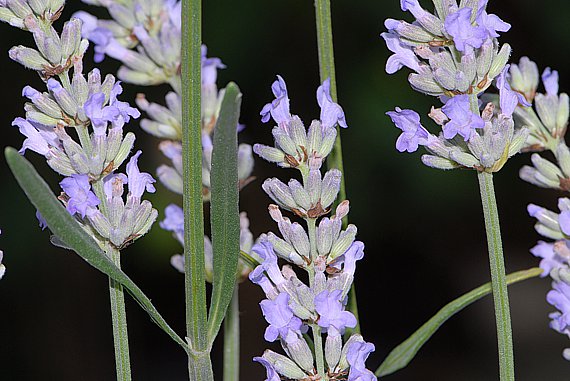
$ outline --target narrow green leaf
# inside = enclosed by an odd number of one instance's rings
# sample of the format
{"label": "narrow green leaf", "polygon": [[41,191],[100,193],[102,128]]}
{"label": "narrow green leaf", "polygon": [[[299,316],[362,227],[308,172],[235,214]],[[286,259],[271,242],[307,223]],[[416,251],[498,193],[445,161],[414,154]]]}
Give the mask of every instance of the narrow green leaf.
{"label": "narrow green leaf", "polygon": [[17,181],[31,202],[42,215],[46,221],[50,230],[54,235],[53,241],[57,242],[59,246],[67,247],[74,251],[90,265],[124,286],[138,303],[148,314],[154,322],[176,342],[188,351],[187,345],[183,339],[178,336],[166,322],[148,298],[130,278],[111,261],[91,236],[83,230],[77,221],[66,211],[61,202],[57,200],[49,186],[37,172],[30,162],[11,147],[6,147],[5,156],[9,166]]}
{"label": "narrow green leaf", "polygon": [[240,229],[239,224],[239,210],[238,203],[239,197],[237,157],[237,131],[241,102],[241,94],[239,88],[234,83],[230,83],[226,88],[214,134],[211,177],[211,225],[214,262],[213,288],[208,321],[208,338],[212,344],[219,331],[225,314],[232,297],[236,281],[238,260],[240,251],[239,242]]}
{"label": "narrow green leaf", "polygon": [[[386,376],[406,367],[412,360],[420,349],[443,324],[450,318],[471,304],[491,293],[491,283],[488,283],[473,290],[449,303],[408,338],[394,349],[390,353],[374,374],[379,377]],[[543,271],[539,268],[531,268],[531,269],[520,271],[507,276],[507,284],[509,285],[535,277],[539,276]]]}

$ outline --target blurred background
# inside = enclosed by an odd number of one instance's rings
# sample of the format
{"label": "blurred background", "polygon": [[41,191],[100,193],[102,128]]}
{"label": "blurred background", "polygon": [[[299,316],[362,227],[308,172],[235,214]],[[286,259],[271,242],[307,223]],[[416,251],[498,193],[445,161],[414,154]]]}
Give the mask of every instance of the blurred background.
{"label": "blurred background", "polygon": [[[476,175],[467,171],[441,172],[422,166],[418,154],[399,154],[394,147],[398,133],[384,113],[398,106],[427,114],[434,100],[409,89],[405,70],[393,76],[385,75],[384,66],[389,53],[380,37],[386,17],[404,18],[397,1],[333,1],[333,24],[339,97],[350,127],[342,132],[347,188],[352,208],[349,220],[360,228],[358,238],[366,244],[366,255],[356,272],[361,322],[365,338],[377,346],[367,365],[374,370],[387,354],[447,302],[489,280],[485,235]],[[10,173],[4,161],[0,159],[0,225],[3,233],[0,240],[7,272],[0,285],[0,380],[114,380],[114,361],[107,278],[91,268],[76,255],[48,244],[49,234],[38,229],[33,210]],[[270,126],[260,124],[259,111],[271,98],[270,85],[278,73],[288,82],[292,111],[308,122],[320,114],[314,95],[319,82],[313,2],[309,1],[255,1],[209,0],[204,2],[203,37],[211,56],[221,57],[228,68],[219,74],[219,86],[235,80],[244,94],[241,121],[248,127],[240,136],[242,143],[271,142]],[[487,297],[453,318],[432,338],[408,367],[385,380],[497,380],[497,350],[492,300]],[[550,286],[548,279],[534,279],[510,288],[518,381],[567,380],[570,366],[561,355],[569,340],[548,328],[548,313],[554,309],[544,301]],[[570,90],[570,58],[567,25],[570,3],[557,0],[492,0],[489,9],[514,26],[501,40],[513,46],[513,62],[527,54],[543,68],[550,66],[561,70],[561,92]],[[180,333],[184,331],[183,276],[170,267],[169,256],[182,251],[178,243],[156,225],[150,234],[123,253],[123,267],[153,301],[170,324]],[[518,155],[495,177],[508,273],[538,265],[528,250],[539,240],[525,207],[530,202],[554,208],[559,193],[538,189],[519,180],[518,169],[530,160],[528,155]],[[186,355],[161,332],[130,298],[127,303],[134,380],[186,380]],[[0,30],[2,81],[1,145],[20,147],[23,138],[9,123],[24,112],[21,89],[28,84],[42,89],[40,78],[8,59],[7,52],[12,45],[33,45],[29,34],[2,24]],[[247,284],[241,285],[242,380],[263,380],[262,367],[250,361],[270,346],[263,342],[264,322],[258,304],[263,295],[257,287]],[[254,235],[277,229],[265,211],[270,199],[260,190],[261,181],[270,176],[288,177],[295,174],[257,160],[255,174],[259,178],[241,193],[241,210],[248,211]],[[144,149],[141,166],[151,173],[164,159],[155,147],[159,141],[140,131],[136,121],[128,127],[138,134],[137,148]],[[181,201],[159,184],[155,195],[148,196],[161,212],[168,203]],[[36,154],[27,154],[55,190],[59,180]],[[149,99],[162,103],[166,88],[144,88]],[[67,5],[63,21],[77,10],[90,8],[76,0]],[[123,99],[131,102],[140,89],[126,84]],[[118,66],[110,59],[100,66],[103,73],[114,73]],[[218,343],[214,352],[215,367],[220,375],[221,348]],[[87,69],[92,67],[90,54],[85,60]]]}

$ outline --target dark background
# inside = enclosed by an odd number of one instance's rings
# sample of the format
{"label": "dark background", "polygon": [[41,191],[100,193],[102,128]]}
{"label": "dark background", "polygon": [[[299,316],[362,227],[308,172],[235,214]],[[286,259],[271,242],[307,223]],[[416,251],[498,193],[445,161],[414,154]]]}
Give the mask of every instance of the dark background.
{"label": "dark background", "polygon": [[[448,301],[489,280],[485,236],[476,176],[470,171],[441,172],[421,166],[418,154],[399,154],[394,147],[398,132],[383,113],[397,106],[412,108],[425,115],[435,100],[410,90],[404,71],[390,77],[383,71],[388,52],[379,36],[386,17],[403,18],[398,1],[342,1],[332,4],[339,94],[350,128],[342,132],[348,194],[352,204],[351,221],[359,227],[359,239],[366,243],[366,255],[356,274],[364,337],[378,348],[367,364],[374,370],[390,350],[408,336]],[[49,234],[38,229],[33,211],[2,160],[0,164],[0,224],[3,234],[0,239],[8,272],[0,284],[0,380],[113,380],[114,360],[106,278],[73,254],[48,245]],[[240,135],[243,142],[271,142],[270,125],[261,125],[258,114],[263,104],[271,100],[270,85],[277,73],[287,79],[293,112],[299,114],[307,123],[319,113],[314,94],[319,82],[313,7],[311,1],[251,1],[209,0],[204,2],[204,40],[211,56],[220,56],[229,68],[220,73],[220,85],[236,80],[244,94],[241,120],[248,128]],[[491,380],[498,379],[496,339],[491,298],[485,298],[449,321],[426,345],[407,369],[385,379],[390,380]],[[560,355],[569,340],[548,328],[548,313],[554,309],[544,301],[550,281],[535,279],[510,288],[518,381],[568,380],[569,365]],[[570,83],[567,23],[570,3],[557,0],[493,0],[489,9],[514,26],[501,40],[512,44],[514,61],[527,54],[543,68],[550,65],[561,70],[561,90],[569,90]],[[169,256],[182,250],[168,234],[156,226],[148,236],[124,252],[123,266],[179,333],[184,331],[183,278],[169,266]],[[495,178],[508,272],[532,267],[539,263],[528,251],[538,239],[525,207],[529,201],[554,208],[558,193],[533,187],[518,179],[517,170],[530,159],[526,154],[515,157]],[[129,299],[127,303],[134,380],[183,380],[187,378],[185,354]],[[15,117],[24,115],[21,89],[27,84],[43,88],[35,74],[10,61],[6,51],[15,44],[33,45],[29,35],[4,24],[0,26],[2,82],[0,125],[2,146],[20,146],[23,139],[10,124]],[[265,325],[257,304],[263,296],[258,288],[246,283],[241,289],[243,343],[241,380],[262,380],[262,368],[250,360],[268,347],[262,338]],[[294,174],[257,160],[255,174],[260,179],[243,190],[241,209],[250,212],[254,234],[276,229],[265,212],[269,199],[260,190],[261,180],[269,176],[290,176]],[[141,166],[151,173],[164,160],[155,148],[158,141],[139,130],[136,122],[128,126],[138,134],[137,147],[145,149]],[[158,192],[150,197],[160,211],[178,198],[159,185]],[[29,154],[55,190],[58,181],[38,155]],[[75,0],[68,5],[63,18],[87,6]],[[148,98],[161,102],[165,88],[148,89]],[[123,99],[131,101],[140,88],[127,85]],[[104,73],[113,72],[118,66],[109,60],[101,66]],[[220,346],[214,352],[215,370],[220,370]],[[85,67],[91,68],[89,55]]]}

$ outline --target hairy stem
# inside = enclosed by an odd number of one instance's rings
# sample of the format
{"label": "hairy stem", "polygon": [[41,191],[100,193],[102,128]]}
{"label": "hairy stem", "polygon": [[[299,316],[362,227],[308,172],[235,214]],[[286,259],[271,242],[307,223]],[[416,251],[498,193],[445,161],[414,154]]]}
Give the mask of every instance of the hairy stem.
{"label": "hairy stem", "polygon": [[478,175],[481,197],[483,208],[488,246],[493,294],[498,341],[500,376],[500,381],[514,381],[514,361],[510,310],[502,244],[499,220],[493,182],[493,175],[485,172],[480,172]]}
{"label": "hairy stem", "polygon": [[187,338],[193,355],[189,356],[189,372],[190,380],[212,381],[213,377],[207,334],[207,315],[206,290],[204,272],[204,232],[202,186],[201,106],[201,0],[182,0],[182,116],[183,174],[184,190],[183,203],[185,227],[184,238],[186,317]]}
{"label": "hairy stem", "polygon": [[239,304],[239,284],[236,283],[232,299],[225,318],[224,323],[224,366],[223,381],[239,381],[240,341],[240,327]]}
{"label": "hairy stem", "polygon": [[[109,278],[109,286],[113,332],[115,352],[116,369],[117,381],[131,381],[131,376],[130,361],[127,324],[125,304],[123,288],[121,284]],[[106,248],[107,254],[116,266],[120,268],[120,252],[109,243]]]}

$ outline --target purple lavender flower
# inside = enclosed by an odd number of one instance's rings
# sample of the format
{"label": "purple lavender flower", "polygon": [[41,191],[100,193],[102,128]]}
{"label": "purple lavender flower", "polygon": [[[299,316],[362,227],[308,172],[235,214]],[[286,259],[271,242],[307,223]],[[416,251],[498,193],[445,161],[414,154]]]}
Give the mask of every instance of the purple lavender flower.
{"label": "purple lavender flower", "polygon": [[558,71],[554,70],[554,71],[550,68],[546,68],[542,75],[542,80],[547,93],[547,95],[551,95],[556,96],[558,95],[559,87],[559,76]]}
{"label": "purple lavender flower", "polygon": [[150,193],[154,193],[156,190],[152,184],[156,181],[150,174],[146,173],[141,173],[138,167],[138,158],[143,152],[139,150],[136,154],[132,156],[129,162],[126,166],[127,176],[128,178],[129,194],[140,199],[145,190]]}
{"label": "purple lavender flower", "polygon": [[101,136],[105,135],[108,122],[112,122],[117,119],[120,115],[119,109],[112,106],[104,106],[106,98],[104,93],[95,93],[97,94],[92,94],[84,105],[85,114],[91,121],[95,135]]}
{"label": "purple lavender flower", "polygon": [[364,342],[355,342],[349,345],[347,356],[347,361],[350,366],[348,381],[376,381],[377,379],[373,373],[367,369],[365,363],[370,353],[374,351],[375,347],[373,344]]}
{"label": "purple lavender flower", "polygon": [[346,327],[354,328],[357,324],[355,316],[348,311],[344,311],[344,307],[340,299],[342,294],[342,290],[337,290],[331,291],[325,290],[318,294],[314,299],[316,311],[319,313],[320,317],[318,322],[319,326],[328,329],[329,334],[335,335],[344,333]]}
{"label": "purple lavender flower", "polygon": [[554,326],[551,325],[551,327],[561,333],[569,328],[570,324],[570,285],[569,285],[563,281],[555,281],[553,284],[553,289],[547,295],[547,302],[557,308],[560,312],[549,315],[554,319]]}
{"label": "purple lavender flower", "polygon": [[249,277],[250,281],[255,284],[260,286],[268,298],[273,299],[277,296],[278,292],[269,279],[266,275],[263,266],[257,266],[254,270],[250,272]]}
{"label": "purple lavender flower", "polygon": [[260,267],[262,267],[268,275],[272,282],[277,286],[281,285],[286,281],[279,269],[277,261],[277,257],[271,244],[267,239],[261,239],[257,244],[253,246],[252,251],[260,257],[263,261]]}
{"label": "purple lavender flower", "polygon": [[[554,249],[555,245],[552,243],[548,243],[543,241],[539,241],[537,245],[529,251],[536,257],[542,258],[540,264],[540,268],[544,271],[541,275],[543,278],[549,275],[553,269],[561,268],[565,263],[563,259],[557,254]],[[564,244],[567,242],[560,241]]]}
{"label": "purple lavender flower", "polygon": [[391,32],[389,33],[382,33],[381,36],[385,41],[388,48],[394,54],[388,58],[386,65],[386,72],[390,75],[395,73],[405,66],[416,72],[420,72],[420,61],[413,51],[411,47],[403,44],[397,34]]}
{"label": "purple lavender flower", "polygon": [[343,273],[345,274],[354,275],[356,268],[356,262],[364,257],[364,243],[359,241],[354,241],[351,245],[348,250],[344,253],[342,257],[338,259],[344,262]]}
{"label": "purple lavender flower", "polygon": [[264,316],[266,320],[270,325],[266,329],[264,337],[268,342],[272,342],[279,338],[286,340],[291,330],[294,333],[300,333],[300,331],[302,324],[301,320],[295,316],[292,310],[289,306],[289,294],[282,292],[277,297],[275,300],[263,300],[260,304]]}
{"label": "purple lavender flower", "polygon": [[217,70],[227,68],[222,62],[220,58],[213,57],[209,58],[207,56],[207,48],[204,44],[201,48],[202,60],[202,85],[215,85],[217,80]]}
{"label": "purple lavender flower", "polygon": [[277,372],[271,363],[270,363],[262,357],[256,357],[252,360],[261,364],[265,367],[266,371],[266,376],[268,377],[264,380],[266,381],[281,381],[281,379]]}
{"label": "purple lavender flower", "polygon": [[512,116],[517,106],[520,104],[526,107],[530,107],[531,105],[526,99],[522,93],[512,90],[511,86],[507,78],[509,71],[510,65],[506,65],[505,67],[497,79],[497,87],[500,93],[500,101],[501,113],[508,116]]}
{"label": "purple lavender flower", "polygon": [[458,95],[449,99],[442,109],[445,114],[450,120],[443,128],[444,136],[445,139],[452,139],[459,134],[467,142],[475,132],[475,129],[480,129],[485,126],[485,122],[481,117],[470,110],[470,101],[468,95]]}
{"label": "purple lavender flower", "polygon": [[91,190],[91,186],[88,175],[82,174],[76,174],[61,180],[60,186],[68,197],[66,210],[72,215],[78,213],[83,218],[87,215],[91,215],[97,210],[96,207],[101,202]]}
{"label": "purple lavender flower", "polygon": [[487,37],[487,31],[483,27],[475,26],[471,23],[472,9],[468,7],[464,7],[446,17],[445,24],[445,28],[449,35],[451,35],[457,49],[462,52],[467,52],[472,50],[473,48],[480,49]]}
{"label": "purple lavender flower", "polygon": [[266,104],[263,108],[260,114],[262,117],[262,122],[267,123],[272,116],[274,120],[278,125],[290,121],[292,117],[290,113],[290,109],[289,105],[290,103],[285,82],[282,77],[278,75],[276,81],[272,85],[272,91],[276,99],[270,103]]}
{"label": "purple lavender flower", "polygon": [[118,128],[122,128],[125,124],[130,122],[130,118],[132,117],[135,119],[139,118],[141,114],[139,110],[133,107],[132,108],[128,102],[117,101],[118,95],[122,94],[123,90],[122,86],[120,81],[115,83],[110,93],[110,101],[109,103],[110,107],[116,108],[116,118],[112,121],[114,127]]}
{"label": "purple lavender flower", "polygon": [[493,38],[498,38],[499,36],[498,32],[508,32],[512,26],[500,19],[497,15],[493,14],[488,14],[486,11],[488,0],[479,0],[479,5],[476,20],[478,25],[484,29],[487,33],[488,37]]}
{"label": "purple lavender flower", "polygon": [[23,143],[22,147],[19,151],[20,154],[24,154],[27,149],[29,149],[37,153],[46,157],[50,154],[50,147],[56,147],[60,145],[59,140],[53,129],[46,126],[42,126],[28,121],[19,117],[13,121],[12,125],[19,127],[20,133],[26,137]]}
{"label": "purple lavender flower", "polygon": [[348,128],[344,112],[341,106],[333,101],[330,92],[330,78],[327,78],[317,90],[317,99],[318,103],[321,108],[320,120],[323,129],[333,128],[338,122],[338,125],[344,128]]}
{"label": "purple lavender flower", "polygon": [[411,153],[417,151],[418,147],[428,145],[432,137],[426,129],[421,125],[419,114],[412,110],[403,110],[398,107],[394,110],[396,111],[386,113],[392,120],[396,127],[403,131],[397,140],[396,147],[399,152],[403,152],[406,151]]}

